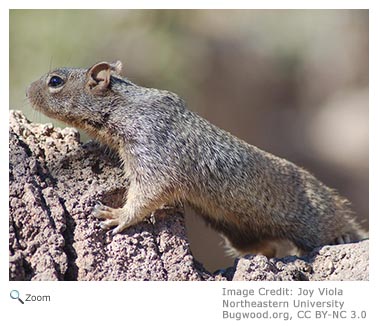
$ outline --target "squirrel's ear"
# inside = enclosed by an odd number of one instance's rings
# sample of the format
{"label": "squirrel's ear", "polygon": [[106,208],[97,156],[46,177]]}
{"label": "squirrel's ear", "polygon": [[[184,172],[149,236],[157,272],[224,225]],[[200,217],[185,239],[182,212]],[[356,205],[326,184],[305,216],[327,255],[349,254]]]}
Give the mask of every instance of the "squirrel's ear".
{"label": "squirrel's ear", "polygon": [[113,66],[106,62],[101,62],[94,65],[90,68],[88,69],[87,74],[87,86],[91,91],[100,92],[104,91],[109,88],[110,80],[111,70],[113,70]]}

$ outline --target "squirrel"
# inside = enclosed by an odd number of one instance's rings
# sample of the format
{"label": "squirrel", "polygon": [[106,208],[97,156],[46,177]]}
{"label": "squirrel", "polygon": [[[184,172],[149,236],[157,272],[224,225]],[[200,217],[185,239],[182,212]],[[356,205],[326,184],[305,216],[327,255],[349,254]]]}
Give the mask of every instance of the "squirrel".
{"label": "squirrel", "polygon": [[282,158],[277,157],[243,141],[212,124],[187,108],[183,100],[172,92],[138,86],[121,75],[122,63],[118,61],[114,63],[100,62],[87,69],[75,68],[60,68],[50,72],[31,84],[27,90],[27,97],[34,108],[48,116],[84,130],[91,136],[118,152],[124,167],[125,175],[129,181],[129,189],[124,207],[112,208],[97,202],[93,212],[94,217],[105,220],[99,224],[105,230],[113,228],[112,234],[117,234],[142,220],[164,204],[176,202],[188,204],[203,217],[206,222],[224,237],[235,256],[258,252],[272,258],[280,242],[290,242],[302,253],[308,253],[318,246],[347,243],[364,239],[365,233],[356,221],[355,213],[351,210],[349,201],[340,196],[304,169]]}

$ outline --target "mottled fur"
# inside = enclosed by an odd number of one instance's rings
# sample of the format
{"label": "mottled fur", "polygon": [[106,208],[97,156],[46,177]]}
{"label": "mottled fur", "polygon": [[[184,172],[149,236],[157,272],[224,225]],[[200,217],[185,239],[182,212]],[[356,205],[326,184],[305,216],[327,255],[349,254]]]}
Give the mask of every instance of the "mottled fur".
{"label": "mottled fur", "polygon": [[[347,201],[319,181],[305,170],[286,160],[275,156],[245,142],[210,123],[196,114],[186,109],[184,102],[176,95],[167,91],[141,87],[120,76],[121,63],[111,64],[102,62],[88,69],[62,68],[51,72],[30,85],[28,92],[28,97],[33,107],[49,116],[83,129],[93,136],[118,151],[124,163],[125,172],[130,182],[126,203],[122,208],[115,209],[99,204],[94,211],[95,216],[106,219],[101,224],[103,228],[115,227],[112,233],[117,233],[138,222],[165,203],[177,201],[186,202],[202,215],[209,225],[222,234],[236,253],[259,252],[272,256],[276,253],[273,244],[282,240],[288,240],[305,253],[321,245],[347,242],[357,240],[364,236]],[[51,85],[52,76],[61,78],[52,81],[63,81],[62,85]]]}

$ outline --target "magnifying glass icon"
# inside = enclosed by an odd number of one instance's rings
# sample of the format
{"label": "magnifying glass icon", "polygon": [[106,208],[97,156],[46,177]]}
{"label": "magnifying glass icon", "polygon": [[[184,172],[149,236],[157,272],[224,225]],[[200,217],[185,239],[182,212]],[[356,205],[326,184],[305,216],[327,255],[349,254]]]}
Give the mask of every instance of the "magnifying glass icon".
{"label": "magnifying glass icon", "polygon": [[20,295],[19,296],[19,291],[15,290],[12,290],[10,293],[10,297],[13,299],[17,300],[21,303],[24,304],[24,301],[19,297]]}

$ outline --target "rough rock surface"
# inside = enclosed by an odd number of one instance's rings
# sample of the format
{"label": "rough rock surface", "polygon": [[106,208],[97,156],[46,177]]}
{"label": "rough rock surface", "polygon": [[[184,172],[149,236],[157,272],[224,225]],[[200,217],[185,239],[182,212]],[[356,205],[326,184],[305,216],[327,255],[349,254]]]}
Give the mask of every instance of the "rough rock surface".
{"label": "rough rock surface", "polygon": [[179,207],[165,207],[153,213],[150,219],[114,237],[98,228],[98,221],[90,215],[97,200],[113,207],[121,207],[127,188],[127,182],[124,178],[118,161],[114,154],[92,142],[80,144],[78,131],[70,128],[58,129],[49,124],[43,125],[30,123],[20,112],[10,111],[10,131],[9,246],[9,280],[16,280],[368,280],[368,240],[355,244],[323,247],[305,257],[299,258],[291,256],[280,259],[268,259],[263,256],[248,256],[234,261],[235,265],[217,274],[208,273],[192,256],[186,234],[183,212]]}
{"label": "rough rock surface", "polygon": [[293,280],[302,281],[310,280],[311,281],[330,280],[334,281],[351,280],[368,280],[368,264],[369,254],[368,239],[359,243],[333,246],[326,246],[314,251],[308,256],[299,258],[294,256],[290,256],[280,259],[268,259],[264,256],[259,255],[242,258],[237,261],[236,266],[231,273],[233,276],[233,280],[250,281],[289,281]]}

